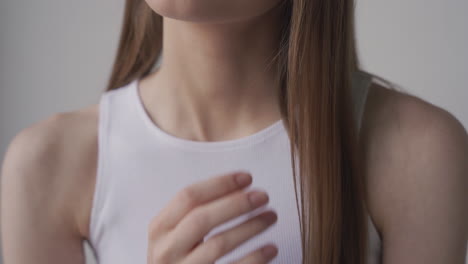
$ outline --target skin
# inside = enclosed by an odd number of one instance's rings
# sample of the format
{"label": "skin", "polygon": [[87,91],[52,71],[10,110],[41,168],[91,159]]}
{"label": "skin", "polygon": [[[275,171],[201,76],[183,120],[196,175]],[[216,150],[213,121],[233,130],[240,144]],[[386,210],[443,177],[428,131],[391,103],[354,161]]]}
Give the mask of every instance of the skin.
{"label": "skin", "polygon": [[[164,65],[157,72],[143,79],[139,85],[143,103],[156,124],[178,137],[202,141],[224,140],[241,137],[253,133],[281,118],[280,110],[276,97],[278,86],[274,81],[276,74],[274,67],[267,68],[266,64],[274,56],[278,46],[280,35],[277,29],[279,28],[278,10],[272,1],[261,0],[260,2],[271,2],[256,11],[258,15],[247,20],[221,24],[216,20],[211,23],[189,23],[185,21],[166,18],[164,22],[163,51]],[[168,3],[173,3],[169,1],[154,1]],[[246,3],[256,1],[242,0]]]}
{"label": "skin", "polygon": [[[154,218],[150,225],[148,255],[148,263],[212,263],[254,235],[263,231],[277,220],[276,212],[268,211],[257,216],[235,227],[216,235],[203,242],[203,237],[212,229],[218,225],[261,206],[268,202],[268,196],[265,192],[253,191],[247,194],[240,189],[253,183],[251,175],[244,173],[235,173],[216,177],[200,182],[187,187],[180,192],[176,196],[159,215]],[[273,245],[267,245],[249,254],[235,263],[266,263],[276,255],[277,251]]]}
{"label": "skin", "polygon": [[[278,36],[274,1],[257,0],[222,1],[226,5],[210,13],[210,4],[218,1],[190,1],[148,0],[151,7],[165,16],[164,45],[164,67],[140,81],[140,89],[143,103],[155,123],[169,133],[182,138],[203,141],[227,140],[246,136],[267,126],[281,118],[275,96],[274,71],[265,69],[265,62],[273,53]],[[438,264],[447,263],[463,264],[466,250],[468,216],[466,191],[468,187],[468,137],[462,125],[450,113],[415,97],[403,94],[374,83],[371,87],[365,110],[360,138],[365,158],[365,176],[368,183],[367,196],[369,212],[383,241],[383,264],[412,263]],[[38,263],[63,263],[84,264],[82,241],[89,237],[89,219],[96,175],[98,106],[93,105],[77,111],[58,113],[23,130],[15,136],[9,146],[2,165],[1,217],[4,260],[7,264]],[[259,233],[271,224],[257,218],[233,232],[216,237],[225,244],[221,247],[212,246],[220,243],[199,243],[203,233],[213,225],[256,207],[248,202],[248,194],[242,191],[243,187],[233,185],[237,174],[231,173],[189,186],[177,193],[168,205],[153,220],[148,228],[148,263],[210,263],[248,237]],[[239,263],[265,263],[269,260],[256,249]],[[188,244],[173,248],[170,243],[177,236],[190,237]],[[188,226],[195,223],[204,231],[200,233]],[[203,217],[208,217],[214,221],[203,225]],[[224,210],[227,206],[236,210]]]}

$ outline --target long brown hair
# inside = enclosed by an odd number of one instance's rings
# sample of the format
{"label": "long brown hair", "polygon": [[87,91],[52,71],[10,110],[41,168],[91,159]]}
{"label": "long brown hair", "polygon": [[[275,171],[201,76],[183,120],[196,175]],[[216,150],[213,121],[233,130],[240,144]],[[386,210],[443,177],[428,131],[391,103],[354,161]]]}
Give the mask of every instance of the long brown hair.
{"label": "long brown hair", "polygon": [[[365,185],[359,153],[356,123],[352,114],[351,89],[353,71],[359,70],[354,35],[354,1],[332,0],[285,0],[282,7],[284,11],[283,19],[282,40],[276,59],[281,87],[278,97],[282,113],[282,117],[290,137],[293,175],[295,186],[299,185],[303,263],[349,263],[357,264],[366,263],[367,235],[367,224],[365,214]],[[133,80],[149,74],[161,52],[162,44],[162,17],[154,12],[143,0],[126,0],[123,26],[117,55],[107,90],[115,89],[127,84]],[[296,184],[296,175],[299,175],[299,184]]]}

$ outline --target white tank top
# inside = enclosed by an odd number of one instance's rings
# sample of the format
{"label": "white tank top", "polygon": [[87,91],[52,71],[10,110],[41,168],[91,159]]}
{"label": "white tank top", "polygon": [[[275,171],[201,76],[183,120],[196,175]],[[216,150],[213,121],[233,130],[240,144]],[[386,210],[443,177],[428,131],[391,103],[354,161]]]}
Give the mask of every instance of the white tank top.
{"label": "white tank top", "polygon": [[[253,181],[250,187],[267,191],[270,201],[267,205],[223,224],[212,230],[205,239],[217,233],[241,222],[267,209],[277,211],[278,221],[262,233],[249,240],[217,261],[216,263],[228,263],[243,256],[268,242],[274,242],[279,249],[277,257],[270,263],[285,264],[301,264],[300,226],[296,203],[290,155],[289,138],[281,120],[253,134],[239,139],[212,142],[192,141],[176,137],[160,129],[152,121],[143,107],[139,94],[138,79],[118,89],[105,92],[100,99],[98,150],[98,167],[90,223],[90,242],[99,264],[141,264],[147,262],[147,235],[149,223],[178,191],[189,184],[211,177],[237,170],[246,170],[252,173]],[[358,122],[360,122],[371,78],[360,71],[353,76],[353,98]],[[369,244],[368,257],[368,264],[380,264],[381,242],[372,220],[368,217]]]}

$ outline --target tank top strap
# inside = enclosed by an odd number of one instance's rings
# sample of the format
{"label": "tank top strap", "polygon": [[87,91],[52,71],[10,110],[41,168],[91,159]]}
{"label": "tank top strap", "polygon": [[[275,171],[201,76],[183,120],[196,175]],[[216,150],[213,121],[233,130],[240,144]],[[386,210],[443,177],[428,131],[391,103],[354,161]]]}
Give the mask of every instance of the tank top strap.
{"label": "tank top strap", "polygon": [[358,131],[360,131],[365,106],[367,101],[368,93],[370,86],[372,82],[372,75],[369,74],[363,71],[355,71],[352,76],[352,97],[354,114],[357,125]]}
{"label": "tank top strap", "polygon": [[[96,182],[89,225],[90,235],[89,241],[93,249],[99,245],[101,238],[106,230],[104,219],[106,214],[105,212],[108,201],[107,195],[111,192],[112,182],[115,180],[109,171],[116,165],[112,163],[112,157],[130,155],[139,144],[145,144],[144,140],[140,140],[144,131],[141,126],[140,122],[137,121],[138,113],[135,106],[132,88],[134,87],[135,81],[131,82],[116,89],[103,92],[99,99],[98,149],[98,154],[96,178]],[[127,147],[132,145],[132,148]]]}
{"label": "tank top strap", "polygon": [[[362,125],[362,121],[369,91],[369,89],[373,80],[373,76],[370,74],[363,71],[355,71],[352,76],[352,98],[354,110],[355,121],[357,122],[357,127],[359,133]],[[381,250],[382,246],[382,242],[374,222],[369,213],[367,211],[368,233],[368,254],[367,252],[368,263],[377,263],[377,260],[380,260],[382,252]]]}

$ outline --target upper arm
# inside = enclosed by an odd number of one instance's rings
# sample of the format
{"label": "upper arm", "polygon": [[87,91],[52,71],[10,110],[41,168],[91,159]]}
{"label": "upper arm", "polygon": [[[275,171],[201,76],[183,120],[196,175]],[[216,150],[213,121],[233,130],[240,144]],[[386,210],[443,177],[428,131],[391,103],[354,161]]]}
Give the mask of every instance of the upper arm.
{"label": "upper arm", "polygon": [[84,263],[82,240],[76,220],[75,214],[70,210],[70,190],[63,170],[66,156],[63,152],[63,125],[60,117],[53,117],[20,132],[11,142],[5,156],[2,168],[1,202],[2,242],[5,263],[19,264],[34,263],[42,264],[69,263],[79,264]]}
{"label": "upper arm", "polygon": [[411,96],[395,95],[389,101],[373,107],[375,111],[370,118],[372,124],[368,124],[368,141],[366,154],[369,203],[371,213],[379,225],[383,240],[383,263],[391,264],[402,263],[421,263],[432,264],[453,263],[464,264],[468,234],[468,195],[468,141],[465,129],[452,115],[443,110]]}

